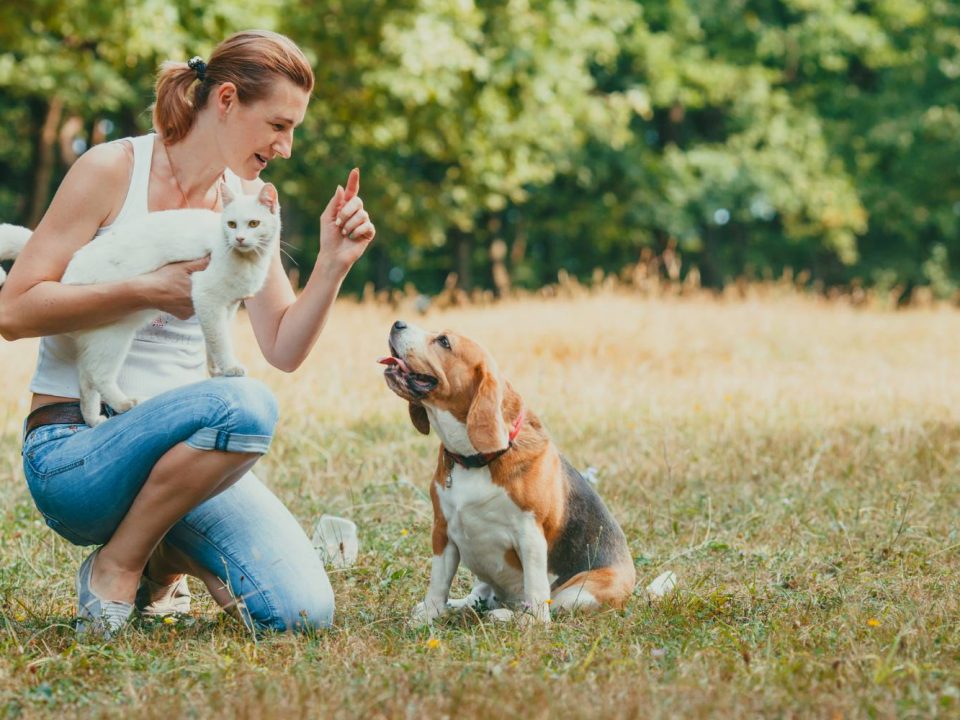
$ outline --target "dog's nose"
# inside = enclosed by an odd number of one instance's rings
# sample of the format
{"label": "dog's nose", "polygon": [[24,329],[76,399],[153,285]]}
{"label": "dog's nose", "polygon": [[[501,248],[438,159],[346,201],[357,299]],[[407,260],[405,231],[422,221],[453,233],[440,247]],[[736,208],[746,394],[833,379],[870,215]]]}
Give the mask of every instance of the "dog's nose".
{"label": "dog's nose", "polygon": [[392,331],[398,332],[406,329],[407,325],[404,321],[399,320],[394,323],[392,327]]}

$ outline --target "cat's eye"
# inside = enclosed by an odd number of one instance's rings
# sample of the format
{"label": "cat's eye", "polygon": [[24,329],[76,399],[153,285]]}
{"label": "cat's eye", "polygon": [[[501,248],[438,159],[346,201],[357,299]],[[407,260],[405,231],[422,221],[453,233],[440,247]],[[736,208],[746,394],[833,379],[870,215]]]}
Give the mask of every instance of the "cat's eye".
{"label": "cat's eye", "polygon": [[250,220],[248,223],[248,227],[253,228],[257,227],[260,223],[260,220]]}
{"label": "cat's eye", "polygon": [[236,222],[231,220],[227,222],[227,226],[232,229],[236,229],[237,225],[237,223]]}
{"label": "cat's eye", "polygon": [[436,342],[442,347],[447,350],[451,350],[451,345],[449,340],[446,335],[441,335],[436,338]]}

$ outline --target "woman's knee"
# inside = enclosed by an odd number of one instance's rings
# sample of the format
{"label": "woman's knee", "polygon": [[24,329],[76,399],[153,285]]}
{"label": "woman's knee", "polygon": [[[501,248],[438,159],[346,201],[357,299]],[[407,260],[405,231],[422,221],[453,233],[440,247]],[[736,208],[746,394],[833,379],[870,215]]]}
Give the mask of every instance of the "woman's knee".
{"label": "woman's knee", "polygon": [[214,378],[202,384],[197,392],[209,400],[204,419],[205,427],[186,442],[196,448],[249,452],[265,452],[272,438],[278,417],[278,406],[273,393],[262,383],[253,379],[243,378]]}
{"label": "woman's knee", "polygon": [[264,383],[252,378],[242,377],[238,378],[214,378],[209,383],[218,398],[224,402],[235,426],[262,430],[263,434],[272,433],[278,418],[278,404],[272,392]]}
{"label": "woman's knee", "polygon": [[231,487],[194,509],[175,525],[168,536],[178,549],[198,565],[221,580],[230,604],[234,603],[247,625],[257,629],[310,632],[331,626],[334,614],[334,595],[321,558],[296,519],[271,491],[256,479],[253,473],[248,473]]}
{"label": "woman's knee", "polygon": [[277,631],[312,632],[328,628],[332,625],[335,607],[333,591],[325,574],[320,581],[310,583],[301,581],[290,587],[276,589],[271,592],[265,602],[252,602],[248,600],[246,609],[250,619],[257,628]]}

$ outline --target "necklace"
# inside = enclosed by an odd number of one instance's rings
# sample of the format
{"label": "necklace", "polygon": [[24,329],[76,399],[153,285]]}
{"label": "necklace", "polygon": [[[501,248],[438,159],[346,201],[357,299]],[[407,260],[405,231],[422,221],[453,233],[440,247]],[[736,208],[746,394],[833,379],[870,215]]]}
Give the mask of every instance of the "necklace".
{"label": "necklace", "polygon": [[[183,190],[176,173],[166,143],[162,143],[164,151],[171,173],[173,179],[182,199],[182,204],[178,207],[183,208],[190,208],[189,201],[186,194]],[[221,183],[224,178],[222,174],[216,185],[216,196],[212,209],[214,209],[221,203]]]}

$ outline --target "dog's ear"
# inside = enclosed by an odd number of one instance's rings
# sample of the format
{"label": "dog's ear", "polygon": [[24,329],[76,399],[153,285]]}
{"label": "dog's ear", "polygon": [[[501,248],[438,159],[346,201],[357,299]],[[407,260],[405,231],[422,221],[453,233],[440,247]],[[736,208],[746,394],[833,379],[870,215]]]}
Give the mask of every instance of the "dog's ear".
{"label": "dog's ear", "polygon": [[408,403],[408,408],[411,421],[415,428],[424,435],[428,435],[430,431],[430,422],[424,406],[419,404]]}
{"label": "dog's ear", "polygon": [[484,367],[482,377],[468,412],[466,425],[469,440],[478,453],[489,453],[504,449],[509,444],[508,435],[502,416],[503,389],[495,374]]}

